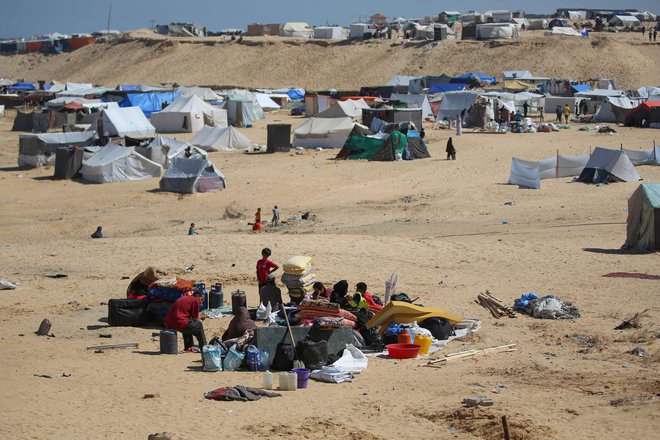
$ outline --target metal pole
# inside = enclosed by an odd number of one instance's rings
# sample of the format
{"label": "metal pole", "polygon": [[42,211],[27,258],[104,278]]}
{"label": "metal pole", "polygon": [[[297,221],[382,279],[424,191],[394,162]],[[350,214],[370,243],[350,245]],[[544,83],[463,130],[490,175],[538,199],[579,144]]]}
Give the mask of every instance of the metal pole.
{"label": "metal pole", "polygon": [[111,14],[112,4],[110,1],[109,8],[108,19],[107,26],[107,30],[109,36],[110,30]]}

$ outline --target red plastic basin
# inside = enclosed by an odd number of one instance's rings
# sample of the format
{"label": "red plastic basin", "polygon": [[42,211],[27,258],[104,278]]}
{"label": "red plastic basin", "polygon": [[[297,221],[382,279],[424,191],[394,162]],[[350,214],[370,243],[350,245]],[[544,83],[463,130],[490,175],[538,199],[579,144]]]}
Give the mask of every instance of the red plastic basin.
{"label": "red plastic basin", "polygon": [[421,350],[421,345],[413,344],[398,343],[396,344],[392,344],[386,345],[388,352],[389,357],[397,359],[401,359],[416,358]]}

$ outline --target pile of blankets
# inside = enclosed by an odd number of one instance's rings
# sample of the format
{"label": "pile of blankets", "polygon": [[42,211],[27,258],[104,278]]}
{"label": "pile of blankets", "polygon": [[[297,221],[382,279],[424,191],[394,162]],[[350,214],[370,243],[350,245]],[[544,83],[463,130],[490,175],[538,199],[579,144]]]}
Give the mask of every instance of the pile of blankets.
{"label": "pile of blankets", "polygon": [[311,321],[316,328],[325,329],[331,329],[346,326],[352,328],[356,328],[357,317],[349,311],[340,308],[338,304],[320,300],[306,300],[301,301],[298,307],[299,312],[295,315],[298,323],[307,321]]}
{"label": "pile of blankets", "polygon": [[533,292],[523,295],[515,301],[513,309],[539,319],[575,319],[580,317],[580,313],[578,309],[569,302],[556,298],[552,295],[548,295],[540,298]]}
{"label": "pile of blankets", "polygon": [[282,282],[286,285],[289,295],[294,302],[299,302],[309,295],[313,292],[313,284],[317,281],[316,276],[311,265],[311,257],[301,256],[294,256],[287,261],[283,266],[283,274],[281,278]]}

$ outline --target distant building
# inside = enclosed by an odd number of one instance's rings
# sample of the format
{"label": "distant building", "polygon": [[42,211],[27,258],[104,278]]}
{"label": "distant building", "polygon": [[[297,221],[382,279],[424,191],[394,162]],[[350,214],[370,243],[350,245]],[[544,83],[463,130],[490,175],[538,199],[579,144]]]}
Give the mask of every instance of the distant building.
{"label": "distant building", "polygon": [[156,25],[155,31],[160,34],[169,36],[178,37],[206,37],[206,28],[207,27],[191,23],[171,23],[167,25]]}
{"label": "distant building", "polygon": [[282,28],[282,24],[264,24],[254,23],[247,26],[247,36],[278,36],[280,33]]}
{"label": "distant building", "polygon": [[370,23],[374,25],[379,26],[387,25],[388,21],[386,16],[380,13],[376,13],[370,17]]}

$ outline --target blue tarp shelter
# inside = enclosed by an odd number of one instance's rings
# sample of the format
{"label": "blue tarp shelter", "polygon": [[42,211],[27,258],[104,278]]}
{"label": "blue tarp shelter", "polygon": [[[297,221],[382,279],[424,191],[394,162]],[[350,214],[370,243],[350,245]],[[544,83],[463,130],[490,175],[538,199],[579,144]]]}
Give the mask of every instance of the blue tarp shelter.
{"label": "blue tarp shelter", "polygon": [[37,89],[34,84],[26,82],[18,82],[8,87],[7,86],[7,90],[18,91],[32,91],[37,90]]}
{"label": "blue tarp shelter", "polygon": [[169,91],[167,92],[132,93],[126,94],[125,98],[119,102],[119,107],[139,107],[148,119],[151,115],[151,113],[160,111],[175,100],[179,95],[179,91]]}
{"label": "blue tarp shelter", "polygon": [[484,73],[476,72],[468,72],[468,73],[461,75],[460,75],[455,78],[467,79],[474,78],[474,77],[478,78],[481,82],[487,82],[490,84],[495,84],[497,81],[495,77],[483,74]]}
{"label": "blue tarp shelter", "polygon": [[462,91],[467,88],[467,84],[461,83],[447,83],[443,84],[434,84],[429,88],[429,93],[442,93],[449,92]]}
{"label": "blue tarp shelter", "polygon": [[296,88],[292,88],[287,91],[287,93],[288,97],[292,100],[300,100],[304,99],[305,95],[305,91],[302,89]]}
{"label": "blue tarp shelter", "polygon": [[587,91],[591,91],[592,89],[592,87],[587,84],[573,84],[575,85],[571,85],[571,87],[574,92],[575,93]]}

